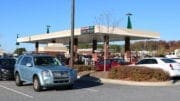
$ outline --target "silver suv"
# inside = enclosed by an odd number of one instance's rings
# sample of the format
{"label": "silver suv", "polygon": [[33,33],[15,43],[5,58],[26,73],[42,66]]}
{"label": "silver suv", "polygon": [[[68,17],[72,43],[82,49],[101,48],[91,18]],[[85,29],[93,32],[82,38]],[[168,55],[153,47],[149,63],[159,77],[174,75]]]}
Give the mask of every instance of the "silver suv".
{"label": "silver suv", "polygon": [[17,86],[22,86],[24,81],[25,82],[28,83],[32,83],[35,91],[40,91],[45,88],[49,87],[60,86],[65,86],[69,88],[73,88],[74,81],[77,79],[77,71],[73,69],[62,65],[55,57],[47,55],[37,54],[30,54],[28,55],[21,55],[18,59],[15,65],[14,74],[15,78],[15,82]]}

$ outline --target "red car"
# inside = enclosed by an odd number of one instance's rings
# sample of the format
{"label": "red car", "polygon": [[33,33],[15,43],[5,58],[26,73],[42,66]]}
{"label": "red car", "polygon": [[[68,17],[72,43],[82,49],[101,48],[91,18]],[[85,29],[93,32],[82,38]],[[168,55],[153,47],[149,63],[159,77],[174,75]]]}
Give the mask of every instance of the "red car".
{"label": "red car", "polygon": [[[116,62],[111,60],[112,59],[106,59],[106,71],[108,71],[112,68],[116,66],[119,66],[119,63]],[[104,69],[104,60],[99,60],[101,61],[96,62],[95,67],[96,65],[96,70],[99,71],[103,71]]]}

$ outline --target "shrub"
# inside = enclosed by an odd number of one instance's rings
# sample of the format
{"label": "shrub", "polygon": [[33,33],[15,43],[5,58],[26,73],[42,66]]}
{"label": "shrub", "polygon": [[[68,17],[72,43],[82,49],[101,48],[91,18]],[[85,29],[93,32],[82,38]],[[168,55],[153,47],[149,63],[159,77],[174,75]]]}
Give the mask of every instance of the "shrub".
{"label": "shrub", "polygon": [[114,79],[123,79],[137,81],[165,81],[169,80],[169,74],[160,69],[154,69],[145,67],[131,66],[121,66],[117,68],[112,68],[109,73],[108,76],[109,78]]}
{"label": "shrub", "polygon": [[74,69],[77,69],[79,73],[80,72],[85,71],[95,70],[95,67],[91,65],[74,65]]}

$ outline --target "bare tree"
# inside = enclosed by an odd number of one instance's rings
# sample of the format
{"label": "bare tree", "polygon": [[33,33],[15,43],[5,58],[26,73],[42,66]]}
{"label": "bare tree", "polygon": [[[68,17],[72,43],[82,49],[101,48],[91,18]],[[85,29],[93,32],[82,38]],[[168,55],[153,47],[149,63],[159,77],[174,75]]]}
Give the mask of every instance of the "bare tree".
{"label": "bare tree", "polygon": [[[108,12],[104,12],[106,13],[101,14],[97,17],[95,17],[95,23],[98,27],[99,33],[101,30],[101,26],[106,26],[107,28],[107,33],[113,33],[116,26],[117,27],[119,25],[119,21],[114,19],[112,16],[112,14]],[[108,53],[109,45],[109,37],[110,36],[106,35],[104,37],[104,71],[106,71],[106,60],[109,56],[108,55],[109,51]]]}
{"label": "bare tree", "polygon": [[106,26],[107,28],[107,33],[112,33],[114,30],[114,28],[119,26],[120,20],[115,19],[112,15],[112,14],[108,12],[103,12],[105,13],[98,15],[100,16],[95,17],[95,25],[99,26],[98,27],[98,30],[101,31],[100,25],[101,26]]}

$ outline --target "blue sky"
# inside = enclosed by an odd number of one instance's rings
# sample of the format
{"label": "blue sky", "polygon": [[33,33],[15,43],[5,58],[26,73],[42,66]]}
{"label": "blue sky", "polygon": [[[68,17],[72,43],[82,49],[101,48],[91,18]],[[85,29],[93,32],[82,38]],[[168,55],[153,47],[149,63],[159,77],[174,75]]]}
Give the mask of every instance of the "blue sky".
{"label": "blue sky", "polygon": [[[127,21],[127,17],[125,14],[129,12],[133,13],[133,16],[131,18],[132,24],[134,29],[138,29],[159,32],[161,36],[161,40],[180,40],[180,5],[179,7],[180,1],[178,0],[76,0],[76,8],[75,27],[79,27],[92,25],[96,24],[95,18],[102,14],[107,13],[111,16],[111,18],[119,21],[119,26],[126,27]],[[70,29],[71,0],[0,0],[0,40],[1,48],[9,52],[13,52],[17,46],[15,45],[16,39],[16,35],[20,33],[19,37],[24,36],[39,34],[46,32],[46,25],[51,25],[50,31],[52,32],[66,29]],[[20,47],[24,47],[28,50],[34,49],[34,45],[30,44],[20,44]]]}

